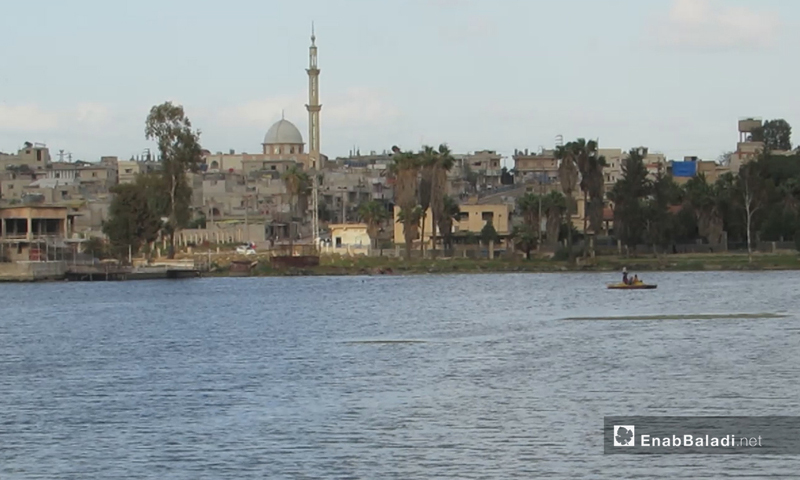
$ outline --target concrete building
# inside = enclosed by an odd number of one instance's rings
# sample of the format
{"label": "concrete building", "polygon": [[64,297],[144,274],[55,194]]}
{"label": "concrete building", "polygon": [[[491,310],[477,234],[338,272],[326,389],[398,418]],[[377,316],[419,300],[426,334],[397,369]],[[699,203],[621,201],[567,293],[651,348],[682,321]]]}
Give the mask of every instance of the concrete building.
{"label": "concrete building", "polygon": [[[506,203],[498,203],[496,204],[461,204],[458,219],[453,222],[453,235],[458,236],[464,236],[468,234],[479,235],[487,223],[491,222],[501,239],[507,239],[512,230],[512,221],[514,206]],[[405,243],[403,224],[396,222],[401,208],[394,206],[394,242],[399,245]],[[434,233],[431,210],[429,209],[424,221],[425,225],[425,245],[431,245],[431,240],[434,234],[441,237],[438,227]]]}
{"label": "concrete building", "polygon": [[51,162],[51,158],[49,150],[45,144],[25,142],[24,146],[15,154],[8,154],[0,152],[0,171],[12,169],[45,170]]}
{"label": "concrete building", "polygon": [[492,187],[497,187],[501,185],[502,173],[502,156],[493,150],[483,150],[465,154],[457,154],[453,155],[457,168],[463,171],[467,169],[478,174],[480,190]]}
{"label": "concrete building", "polygon": [[736,150],[732,154],[730,160],[730,170],[734,172],[738,172],[741,166],[755,159],[764,148],[764,143],[760,141],[753,141],[753,134],[764,126],[761,118],[748,117],[738,121],[738,127],[739,137]]}
{"label": "concrete building", "polygon": [[69,214],[67,207],[38,205],[40,206],[23,206],[0,208],[0,261],[6,262],[38,260],[42,259],[43,249],[48,249],[51,245],[55,248],[66,238],[70,238],[74,215]]}
{"label": "concrete building", "polygon": [[555,156],[555,150],[549,149],[542,149],[537,153],[530,152],[527,150],[515,150],[513,157],[514,162],[515,178],[518,179],[518,183],[533,182],[546,184],[548,183],[552,184],[558,181],[558,161]]}
{"label": "concrete building", "polygon": [[368,254],[371,244],[371,240],[367,232],[367,225],[362,223],[356,223],[352,224],[329,224],[331,243],[323,250],[328,253],[353,254]]}
{"label": "concrete building", "polygon": [[[283,118],[270,127],[263,139],[261,153],[249,154],[245,152],[237,153],[232,150],[228,153],[219,152],[205,155],[202,160],[205,171],[210,172],[244,173],[248,175],[257,171],[277,171],[282,172],[296,165],[307,171],[311,166],[310,154],[305,151],[305,145],[301,134],[295,125]],[[322,161],[327,160],[326,156],[319,154]]]}
{"label": "concrete building", "polygon": [[160,169],[160,163],[152,160],[146,161],[135,160],[131,160],[123,161],[121,160],[117,162],[117,183],[121,184],[128,183],[134,183],[137,175],[150,173]]}

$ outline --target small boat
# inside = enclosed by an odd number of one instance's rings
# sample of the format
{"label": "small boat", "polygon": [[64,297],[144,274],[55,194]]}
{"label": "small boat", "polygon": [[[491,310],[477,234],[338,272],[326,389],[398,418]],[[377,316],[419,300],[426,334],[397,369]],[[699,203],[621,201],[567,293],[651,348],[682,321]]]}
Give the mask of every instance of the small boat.
{"label": "small boat", "polygon": [[607,285],[607,289],[656,289],[658,285],[652,284],[646,284],[642,282],[636,282],[638,283],[628,284],[623,283],[611,284]]}

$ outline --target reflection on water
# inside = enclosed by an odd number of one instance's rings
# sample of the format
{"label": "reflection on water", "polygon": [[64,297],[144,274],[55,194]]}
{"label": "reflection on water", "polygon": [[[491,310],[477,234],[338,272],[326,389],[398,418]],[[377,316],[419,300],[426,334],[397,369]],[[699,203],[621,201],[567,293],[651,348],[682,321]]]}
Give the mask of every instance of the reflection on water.
{"label": "reflection on water", "polygon": [[0,285],[0,475],[1,479],[134,478],[216,479],[267,478],[700,478],[789,476],[798,470],[793,458],[671,456],[636,458],[603,456],[603,415],[800,415],[798,331],[796,273],[711,273],[651,274],[658,291],[623,292],[605,288],[617,275],[579,274],[229,279],[80,284]]}
{"label": "reflection on water", "polygon": [[633,315],[617,316],[595,317],[570,317],[564,318],[564,320],[577,321],[603,321],[612,320],[616,321],[621,320],[698,320],[721,319],[760,319],[785,318],[789,315],[770,313],[741,313],[725,314],[722,313],[718,314],[687,314],[671,315],[667,314],[661,315]]}

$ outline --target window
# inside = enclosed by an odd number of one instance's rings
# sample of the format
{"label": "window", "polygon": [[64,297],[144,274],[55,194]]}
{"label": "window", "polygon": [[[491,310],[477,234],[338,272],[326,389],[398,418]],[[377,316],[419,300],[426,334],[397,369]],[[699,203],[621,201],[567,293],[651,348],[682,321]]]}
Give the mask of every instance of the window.
{"label": "window", "polygon": [[291,147],[290,148],[290,153],[293,154],[295,153],[295,147],[293,146]]}
{"label": "window", "polygon": [[125,169],[125,173],[127,174],[131,174],[132,173],[132,169],[128,168],[130,169]]}
{"label": "window", "polygon": [[467,212],[459,212],[458,217],[458,221],[461,222],[468,221],[469,219],[469,213]]}
{"label": "window", "polygon": [[342,246],[342,238],[340,237],[335,237],[335,244],[336,248],[341,248]]}
{"label": "window", "polygon": [[42,160],[42,152],[41,150],[37,150],[37,161],[41,162]]}
{"label": "window", "polygon": [[482,212],[482,220],[485,222],[492,222],[494,219],[494,213],[492,212]]}
{"label": "window", "polygon": [[274,171],[275,170],[277,170],[277,167],[274,165],[272,165],[270,169]]}
{"label": "window", "polygon": [[97,177],[97,172],[92,172],[92,177]]}

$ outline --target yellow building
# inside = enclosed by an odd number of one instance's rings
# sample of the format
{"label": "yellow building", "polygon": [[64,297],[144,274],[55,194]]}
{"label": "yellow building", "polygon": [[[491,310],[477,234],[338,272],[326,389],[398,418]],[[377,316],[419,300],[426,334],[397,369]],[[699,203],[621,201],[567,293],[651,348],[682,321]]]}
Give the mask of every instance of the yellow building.
{"label": "yellow building", "polygon": [[353,224],[329,224],[331,241],[330,244],[323,244],[321,250],[326,253],[330,253],[347,255],[358,254],[369,254],[371,244],[371,240],[368,234],[367,225],[363,223],[357,223]]}
{"label": "yellow building", "polygon": [[[459,204],[460,213],[457,221],[453,222],[453,234],[470,232],[478,236],[487,223],[491,222],[501,239],[510,235],[512,227],[511,221],[513,206],[509,204]],[[401,208],[395,205],[394,210],[395,227],[394,232],[394,244],[405,244],[404,229],[402,223],[396,223]],[[431,245],[431,240],[434,234],[431,209],[429,209],[424,221],[425,239],[426,245]],[[441,233],[437,229],[436,236],[441,237]],[[422,229],[420,229],[418,235],[422,235]]]}

